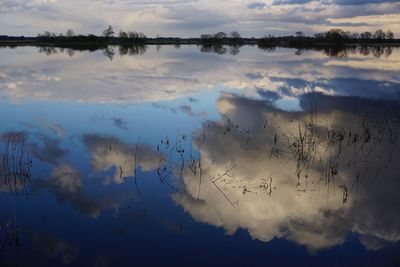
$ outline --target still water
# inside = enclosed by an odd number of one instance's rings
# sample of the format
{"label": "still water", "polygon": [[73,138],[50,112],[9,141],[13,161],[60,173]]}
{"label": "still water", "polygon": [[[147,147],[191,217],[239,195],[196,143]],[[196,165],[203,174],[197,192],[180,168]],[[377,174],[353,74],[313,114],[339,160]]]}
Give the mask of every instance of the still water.
{"label": "still water", "polygon": [[360,48],[349,51],[302,51],[282,48],[262,49],[255,47],[227,48],[201,48],[194,46],[151,46],[134,49],[113,47],[103,51],[78,51],[67,49],[25,47],[0,49],[0,152],[0,266],[325,266],[400,266],[400,170],[400,50],[393,48]]}

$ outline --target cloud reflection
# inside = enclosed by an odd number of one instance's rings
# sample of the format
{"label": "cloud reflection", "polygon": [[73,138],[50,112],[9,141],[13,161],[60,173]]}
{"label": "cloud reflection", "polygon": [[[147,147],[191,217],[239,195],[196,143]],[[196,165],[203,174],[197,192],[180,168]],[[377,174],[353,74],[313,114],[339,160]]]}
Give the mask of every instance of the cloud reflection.
{"label": "cloud reflection", "polygon": [[85,146],[89,149],[92,154],[92,159],[91,164],[94,170],[98,172],[102,171],[106,171],[112,168],[115,168],[113,180],[117,183],[123,183],[127,177],[134,177],[139,166],[143,171],[148,171],[156,169],[159,164],[160,154],[155,151],[147,145],[141,144],[133,145],[122,143],[118,138],[109,136],[103,136],[95,134],[86,134],[83,139]]}
{"label": "cloud reflection", "polygon": [[[187,168],[183,176],[186,190],[173,196],[174,200],[186,210],[195,220],[224,228],[228,234],[232,234],[240,228],[247,229],[252,238],[267,241],[277,238],[284,238],[305,246],[312,252],[344,243],[348,234],[354,232],[361,235],[361,242],[369,249],[376,250],[388,242],[400,241],[400,217],[395,215],[400,198],[396,192],[400,185],[396,163],[400,161],[399,138],[400,126],[390,112],[379,115],[372,110],[368,113],[364,113],[376,103],[372,100],[356,113],[347,107],[343,112],[340,108],[319,112],[318,106],[305,113],[280,111],[269,101],[255,100],[227,93],[218,100],[219,111],[224,119],[218,122],[205,124],[205,133],[199,133],[194,145],[200,150],[201,173]],[[317,98],[316,103],[322,107],[334,98]],[[354,106],[359,100],[344,101],[345,105]]]}

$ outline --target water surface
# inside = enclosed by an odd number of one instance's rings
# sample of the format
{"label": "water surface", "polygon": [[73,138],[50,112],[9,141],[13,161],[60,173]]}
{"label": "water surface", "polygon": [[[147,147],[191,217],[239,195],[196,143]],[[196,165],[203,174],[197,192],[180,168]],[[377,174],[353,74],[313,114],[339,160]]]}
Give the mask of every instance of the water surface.
{"label": "water surface", "polygon": [[294,49],[245,47],[237,48],[182,46],[151,46],[138,48],[111,47],[103,51],[79,51],[68,49],[25,47],[0,49],[0,134],[1,138],[0,193],[0,266],[161,266],[293,266],[398,266],[400,262],[399,170],[400,154],[400,50],[393,48],[359,48],[348,50],[302,51]]}

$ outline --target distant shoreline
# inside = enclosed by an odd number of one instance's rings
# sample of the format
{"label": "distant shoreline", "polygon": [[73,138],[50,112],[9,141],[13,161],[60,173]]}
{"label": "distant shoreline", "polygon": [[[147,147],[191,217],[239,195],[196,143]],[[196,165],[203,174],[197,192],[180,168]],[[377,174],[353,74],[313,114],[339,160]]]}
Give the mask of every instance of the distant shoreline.
{"label": "distant shoreline", "polygon": [[76,37],[58,37],[44,38],[40,37],[26,38],[10,38],[6,39],[0,37],[0,48],[37,47],[40,53],[44,53],[48,55],[66,52],[69,56],[73,56],[75,51],[87,51],[92,52],[100,50],[107,57],[112,60],[115,54],[124,55],[141,55],[147,52],[148,48],[152,46],[157,46],[157,51],[163,46],[174,46],[177,50],[182,46],[188,46],[192,45],[198,47],[201,53],[215,53],[220,55],[228,53],[232,55],[236,55],[240,53],[240,49],[245,46],[255,47],[269,53],[275,51],[276,48],[281,48],[296,49],[295,55],[299,55],[308,50],[319,51],[330,57],[339,58],[344,58],[351,54],[357,53],[364,56],[371,55],[378,57],[390,55],[394,49],[400,49],[400,39],[382,40],[357,40],[348,39],[337,41],[305,37],[305,38],[278,37],[270,38],[243,38],[237,39],[225,38],[221,39],[183,38],[153,38],[131,39],[114,37],[108,38],[93,36],[78,36]]}
{"label": "distant shoreline", "polygon": [[318,39],[311,37],[296,38],[288,37],[258,38],[245,38],[235,39],[227,38],[219,40],[206,40],[199,38],[170,38],[166,37],[154,38],[148,38],[137,40],[125,39],[117,37],[106,38],[102,37],[86,38],[81,38],[77,37],[62,37],[47,38],[37,37],[0,37],[0,46],[40,46],[50,46],[63,48],[86,47],[96,47],[101,48],[110,45],[132,46],[153,45],[193,45],[216,46],[226,45],[231,46],[241,46],[245,45],[256,46],[269,46],[295,48],[319,48],[330,47],[373,46],[400,46],[400,39],[384,40],[364,40],[356,39],[334,40]]}

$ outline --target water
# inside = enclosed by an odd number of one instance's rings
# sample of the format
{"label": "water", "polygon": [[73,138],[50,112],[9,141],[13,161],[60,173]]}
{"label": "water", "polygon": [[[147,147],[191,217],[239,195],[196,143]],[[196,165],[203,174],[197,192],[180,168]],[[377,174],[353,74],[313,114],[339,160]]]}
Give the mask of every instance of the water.
{"label": "water", "polygon": [[192,46],[151,46],[133,50],[114,47],[106,51],[81,51],[66,49],[24,47],[0,49],[0,133],[1,137],[0,196],[0,266],[161,266],[267,266],[399,266],[400,245],[399,188],[400,138],[400,50],[379,47],[346,51],[303,51],[281,48],[263,50],[255,47],[225,50]]}

